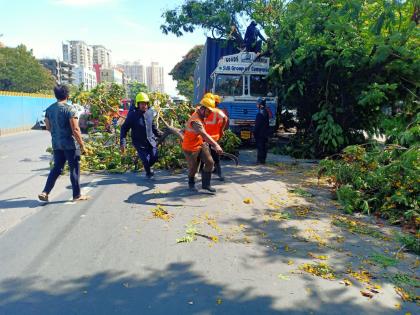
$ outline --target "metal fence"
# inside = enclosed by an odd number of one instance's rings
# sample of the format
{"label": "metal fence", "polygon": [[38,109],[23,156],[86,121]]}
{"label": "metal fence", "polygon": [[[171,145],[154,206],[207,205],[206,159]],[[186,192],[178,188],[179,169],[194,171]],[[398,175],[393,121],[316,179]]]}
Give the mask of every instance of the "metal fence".
{"label": "metal fence", "polygon": [[55,98],[48,95],[13,92],[4,91],[0,91],[0,136],[9,133],[27,130],[35,126],[38,120],[42,118],[43,111],[51,104],[55,102]]}

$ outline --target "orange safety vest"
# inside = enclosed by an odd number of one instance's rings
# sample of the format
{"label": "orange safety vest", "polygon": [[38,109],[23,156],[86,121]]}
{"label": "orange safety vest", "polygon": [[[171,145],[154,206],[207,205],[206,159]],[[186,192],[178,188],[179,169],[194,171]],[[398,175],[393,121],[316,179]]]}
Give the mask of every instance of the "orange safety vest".
{"label": "orange safety vest", "polygon": [[205,117],[204,126],[206,131],[216,142],[219,141],[221,134],[221,130],[223,123],[223,121],[226,116],[221,110],[217,110],[216,112],[212,112],[206,119]]}
{"label": "orange safety vest", "polygon": [[203,122],[201,118],[199,116],[197,112],[194,112],[186,123],[185,127],[183,140],[182,145],[182,149],[186,151],[195,152],[201,149],[203,142],[202,136],[197,133],[192,127],[192,124],[194,121]]}

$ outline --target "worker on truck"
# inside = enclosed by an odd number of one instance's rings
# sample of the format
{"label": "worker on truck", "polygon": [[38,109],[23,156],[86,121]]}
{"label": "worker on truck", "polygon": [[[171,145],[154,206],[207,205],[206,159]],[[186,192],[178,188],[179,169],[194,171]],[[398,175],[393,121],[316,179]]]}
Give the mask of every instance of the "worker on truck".
{"label": "worker on truck", "polygon": [[[262,41],[266,42],[266,40],[262,34],[260,32],[257,27],[257,23],[253,20],[248,27],[247,27],[244,39],[247,53],[248,52],[255,52],[258,56],[261,52],[262,48]],[[260,38],[261,40],[258,39]]]}
{"label": "worker on truck", "polygon": [[[206,132],[218,143],[223,136],[223,135],[228,123],[228,118],[222,110],[218,109],[215,111],[210,113],[210,114],[206,119],[205,117],[204,125]],[[213,173],[217,174],[220,181],[225,181],[222,173],[219,154],[215,151],[213,147],[210,147],[210,151],[214,162],[214,168]],[[217,108],[221,101],[220,96],[215,94],[210,93],[206,93],[203,97],[212,98],[215,103],[215,107]]]}
{"label": "worker on truck", "polygon": [[203,98],[200,102],[199,106],[190,117],[185,126],[182,148],[188,164],[188,181],[189,189],[193,191],[197,191],[195,187],[195,175],[198,170],[200,162],[204,164],[202,174],[202,188],[214,194],[216,191],[211,185],[211,176],[214,165],[214,162],[211,155],[209,145],[212,146],[217,154],[223,153],[223,151],[219,144],[207,133],[204,126],[205,122],[205,118],[215,111],[215,103],[213,99],[209,98]]}

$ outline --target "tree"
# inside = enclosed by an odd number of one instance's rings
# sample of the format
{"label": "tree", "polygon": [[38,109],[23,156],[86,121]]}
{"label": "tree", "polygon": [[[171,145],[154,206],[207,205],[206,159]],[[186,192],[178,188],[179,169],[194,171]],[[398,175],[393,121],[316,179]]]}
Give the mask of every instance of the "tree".
{"label": "tree", "polygon": [[0,90],[16,91],[33,93],[42,90],[50,90],[54,87],[55,81],[50,72],[41,65],[40,65],[33,55],[31,50],[28,50],[24,45],[20,45],[15,48],[6,47],[0,48]]}
{"label": "tree", "polygon": [[193,82],[194,76],[194,71],[196,63],[201,53],[203,46],[201,45],[197,45],[190,50],[183,58],[182,60],[175,65],[173,69],[169,73],[177,83],[177,89],[181,95],[185,96],[190,102],[193,98],[194,90]]}
{"label": "tree", "polygon": [[404,2],[383,0],[379,1],[345,0],[320,0],[306,1],[297,0],[289,2],[271,1],[255,7],[254,16],[265,21],[265,30],[268,36],[274,40],[274,49],[271,62],[274,66],[271,72],[271,80],[281,89],[281,103],[298,110],[299,128],[291,153],[298,155],[323,156],[337,152],[347,145],[364,142],[364,131],[371,135],[381,131],[385,110],[409,110],[418,102],[419,44],[419,31],[411,17],[415,6],[413,0]]}
{"label": "tree", "polygon": [[411,122],[419,101],[420,48],[418,21],[418,0],[399,1],[395,0],[311,0],[269,0],[263,1],[186,1],[182,6],[164,13],[165,23],[161,29],[166,33],[171,32],[179,36],[186,32],[193,32],[196,27],[228,33],[229,22],[239,14],[246,14],[262,26],[269,39],[271,65],[270,82],[279,92],[280,103],[287,108],[296,109],[298,117],[298,131],[291,144],[289,152],[297,156],[321,157],[338,152],[346,146],[366,141],[364,134],[373,135],[384,131],[385,111],[408,113],[405,122]]}
{"label": "tree", "polygon": [[149,91],[146,85],[137,81],[133,81],[128,84],[128,97],[133,100],[137,97],[136,96],[139,92],[143,92],[148,93]]}
{"label": "tree", "polygon": [[187,0],[184,4],[172,10],[165,11],[161,16],[165,19],[165,23],[161,25],[162,32],[166,34],[172,33],[178,36],[182,36],[184,32],[194,32],[197,28],[201,28],[212,33],[213,37],[232,36],[242,38],[239,32],[240,26],[238,22],[237,16],[250,15],[253,1],[247,0],[213,0],[215,1],[207,0],[203,1],[193,0]]}

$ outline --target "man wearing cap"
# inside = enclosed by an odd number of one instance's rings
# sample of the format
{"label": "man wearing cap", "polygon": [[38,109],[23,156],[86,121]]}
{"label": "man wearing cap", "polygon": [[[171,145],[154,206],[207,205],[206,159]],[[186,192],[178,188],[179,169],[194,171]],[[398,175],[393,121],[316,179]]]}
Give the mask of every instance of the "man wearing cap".
{"label": "man wearing cap", "polygon": [[257,163],[265,164],[266,160],[267,152],[267,144],[270,131],[269,122],[269,114],[266,108],[266,100],[263,98],[258,98],[257,102],[258,114],[257,112],[254,128],[254,137],[256,142],[257,150]]}
{"label": "man wearing cap", "polygon": [[125,153],[126,143],[126,135],[131,128],[131,136],[133,145],[137,151],[138,155],[142,162],[146,173],[146,178],[152,178],[154,174],[152,167],[158,158],[157,142],[156,138],[162,134],[157,128],[153,120],[154,119],[153,110],[148,110],[149,98],[147,94],[143,92],[137,94],[134,108],[128,112],[126,120],[121,127],[120,140],[120,148],[122,153]]}
{"label": "man wearing cap", "polygon": [[195,183],[195,175],[197,172],[200,162],[203,163],[202,182],[202,188],[212,193],[216,191],[211,185],[211,173],[214,166],[214,162],[211,156],[209,145],[213,147],[217,154],[224,152],[219,145],[206,131],[204,127],[204,121],[215,109],[215,103],[213,99],[209,98],[203,98],[200,102],[199,106],[196,110],[190,117],[186,124],[182,146],[188,165],[188,179],[189,189],[196,192]]}
{"label": "man wearing cap", "polygon": [[[206,132],[218,143],[223,136],[223,135],[228,123],[228,118],[224,112],[217,108],[221,101],[220,96],[215,94],[209,93],[205,93],[204,97],[212,98],[215,102],[216,111],[212,112],[207,118],[205,118],[204,124]],[[223,178],[221,167],[219,154],[216,153],[212,146],[210,150],[214,163],[214,171],[212,171],[218,175],[220,181],[224,181],[224,176]]]}

